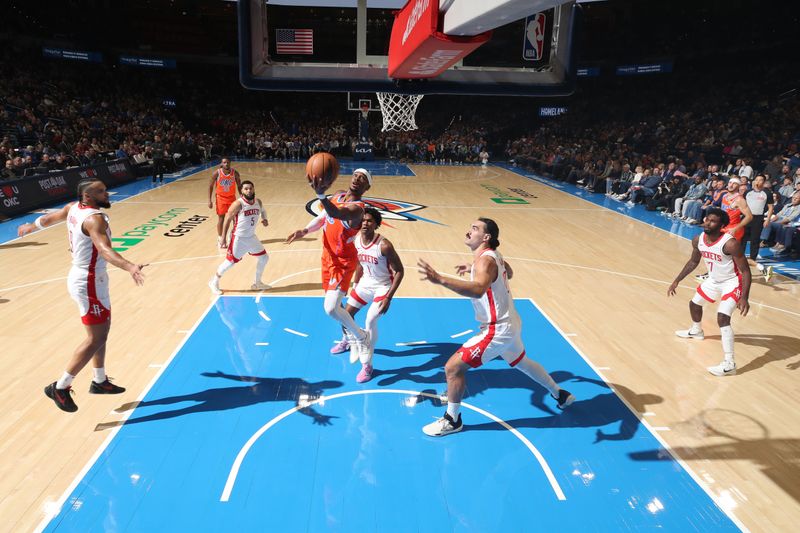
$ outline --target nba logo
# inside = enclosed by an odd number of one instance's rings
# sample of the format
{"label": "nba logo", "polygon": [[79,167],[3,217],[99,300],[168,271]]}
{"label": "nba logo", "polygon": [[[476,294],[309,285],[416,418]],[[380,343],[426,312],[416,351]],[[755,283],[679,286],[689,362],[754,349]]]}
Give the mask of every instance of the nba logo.
{"label": "nba logo", "polygon": [[543,13],[537,13],[526,18],[525,23],[523,54],[523,59],[527,61],[538,61],[543,59],[546,17]]}

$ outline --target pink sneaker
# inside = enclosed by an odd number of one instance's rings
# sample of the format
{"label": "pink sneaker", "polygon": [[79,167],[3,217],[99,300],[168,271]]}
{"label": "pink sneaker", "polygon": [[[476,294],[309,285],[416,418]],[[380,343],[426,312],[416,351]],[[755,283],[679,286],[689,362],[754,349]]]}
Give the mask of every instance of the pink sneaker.
{"label": "pink sneaker", "polygon": [[330,354],[339,354],[349,350],[350,346],[347,340],[342,339],[330,349]]}
{"label": "pink sneaker", "polygon": [[364,364],[363,363],[361,371],[357,374],[356,380],[358,383],[362,383],[366,382],[370,380],[372,376],[373,369],[372,365]]}

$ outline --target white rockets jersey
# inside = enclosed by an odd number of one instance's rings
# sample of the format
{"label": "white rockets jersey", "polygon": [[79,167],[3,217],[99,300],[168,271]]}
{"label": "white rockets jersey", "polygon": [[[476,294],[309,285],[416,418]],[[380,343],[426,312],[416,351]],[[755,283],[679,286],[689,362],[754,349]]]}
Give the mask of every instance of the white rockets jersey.
{"label": "white rockets jersey", "polygon": [[709,278],[716,282],[724,282],[738,277],[739,273],[732,256],[724,253],[723,249],[726,243],[734,237],[727,233],[723,233],[721,237],[715,242],[710,244],[706,244],[706,236],[703,232],[698,239],[698,248],[706,264],[709,274]]}
{"label": "white rockets jersey", "polygon": [[255,230],[261,216],[262,206],[255,197],[252,203],[248,203],[244,196],[236,200],[240,202],[242,207],[234,220],[234,224],[232,234],[237,237],[250,237],[255,235]]}
{"label": "white rockets jersey", "polygon": [[[70,207],[68,213],[67,222],[68,236],[70,244],[70,250],[72,254],[72,263],[74,267],[97,271],[104,271],[106,268],[106,261],[100,255],[97,249],[94,245],[90,237],[83,232],[82,226],[84,222],[89,216],[98,215],[102,216],[108,224],[108,216],[100,210],[82,205],[79,201]],[[111,238],[110,227],[107,231],[107,235]]]}
{"label": "white rockets jersey", "polygon": [[363,244],[361,234],[356,236],[354,243],[356,248],[358,260],[362,267],[363,273],[360,283],[384,285],[391,285],[392,278],[387,259],[381,252],[382,235],[376,234],[372,241],[366,245]]}
{"label": "white rockets jersey", "polygon": [[[493,281],[485,294],[479,298],[472,300],[477,320],[483,324],[492,324],[503,321],[518,322],[518,316],[516,312],[508,283],[507,274],[504,261],[500,253],[494,250],[487,250],[482,253],[481,257],[488,255],[494,259],[497,265],[497,278]],[[475,264],[473,263],[470,280],[474,280],[474,274]]]}

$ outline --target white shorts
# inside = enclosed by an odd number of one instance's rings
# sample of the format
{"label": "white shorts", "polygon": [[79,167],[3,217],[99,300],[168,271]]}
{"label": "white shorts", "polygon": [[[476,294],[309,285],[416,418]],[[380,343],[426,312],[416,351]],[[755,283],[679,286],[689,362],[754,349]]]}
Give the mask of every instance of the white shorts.
{"label": "white shorts", "polygon": [[526,355],[521,337],[521,325],[505,322],[496,324],[482,324],[480,333],[467,340],[457,352],[461,355],[461,360],[470,366],[476,368],[500,356],[513,367]]}
{"label": "white shorts", "polygon": [[702,284],[697,287],[696,292],[692,300],[695,304],[702,306],[709,302],[712,303],[719,299],[720,301],[718,312],[726,315],[731,316],[741,296],[741,281],[738,277],[722,282],[715,281],[709,277]]}
{"label": "white shorts", "polygon": [[351,289],[347,302],[347,304],[356,308],[360,309],[371,302],[379,302],[385,298],[392,285],[385,284],[363,283],[363,277],[356,286]]}
{"label": "white shorts", "polygon": [[78,306],[82,322],[87,325],[101,324],[110,320],[111,312],[108,273],[104,270],[90,274],[87,269],[72,267],[68,275],[67,282],[68,292]]}
{"label": "white shorts", "polygon": [[265,255],[266,251],[262,243],[255,235],[242,237],[233,235],[227,249],[227,259],[235,264],[242,259],[246,253],[255,256]]}

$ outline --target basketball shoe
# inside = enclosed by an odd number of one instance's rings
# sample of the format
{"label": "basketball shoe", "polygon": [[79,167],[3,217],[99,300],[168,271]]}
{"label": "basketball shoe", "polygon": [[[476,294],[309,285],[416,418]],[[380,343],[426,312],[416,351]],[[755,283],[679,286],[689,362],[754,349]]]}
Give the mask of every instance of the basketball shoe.
{"label": "basketball shoe", "polygon": [[770,282],[773,276],[773,267],[771,266],[767,266],[764,270],[764,278],[766,283]]}
{"label": "basketball shoe", "polygon": [[708,367],[707,370],[712,374],[716,376],[736,375],[736,367],[735,362],[725,360],[719,364],[715,366]]}
{"label": "basketball shoe", "polygon": [[216,295],[220,295],[223,293],[222,292],[219,286],[219,278],[215,275],[208,283],[208,285],[212,293]]}
{"label": "basketball shoe", "polygon": [[349,350],[350,349],[350,345],[347,339],[343,337],[343,338],[334,345],[330,350],[330,354],[339,354]]}
{"label": "basketball shoe", "polygon": [[575,398],[570,392],[564,389],[560,389],[558,397],[551,395],[552,398],[557,401],[557,405],[558,409],[563,410],[574,402]]}
{"label": "basketball shoe", "polygon": [[259,281],[251,285],[251,290],[259,291],[268,290],[272,288],[270,285],[264,283]]}
{"label": "basketball shoe", "polygon": [[704,338],[704,333],[701,329],[699,332],[692,331],[690,328],[686,330],[676,330],[675,335],[681,338],[690,338],[694,339],[703,340]]}
{"label": "basketball shoe", "polygon": [[438,437],[461,431],[463,426],[460,412],[456,421],[447,412],[442,417],[438,419],[434,422],[423,427],[423,432],[427,435],[435,437]]}
{"label": "basketball shoe", "polygon": [[54,382],[44,388],[44,392],[47,397],[52,399],[58,408],[67,412],[74,412],[78,410],[78,408],[71,396],[73,391],[70,386],[65,389],[56,389],[56,382]]}
{"label": "basketball shoe", "polygon": [[372,376],[373,368],[370,364],[363,364],[361,370],[358,374],[356,378],[357,383],[364,383],[370,380]]}
{"label": "basketball shoe", "polygon": [[106,380],[102,383],[97,383],[94,381],[91,382],[89,390],[89,393],[94,394],[119,394],[125,392],[126,389],[111,383],[110,378],[106,378]]}

